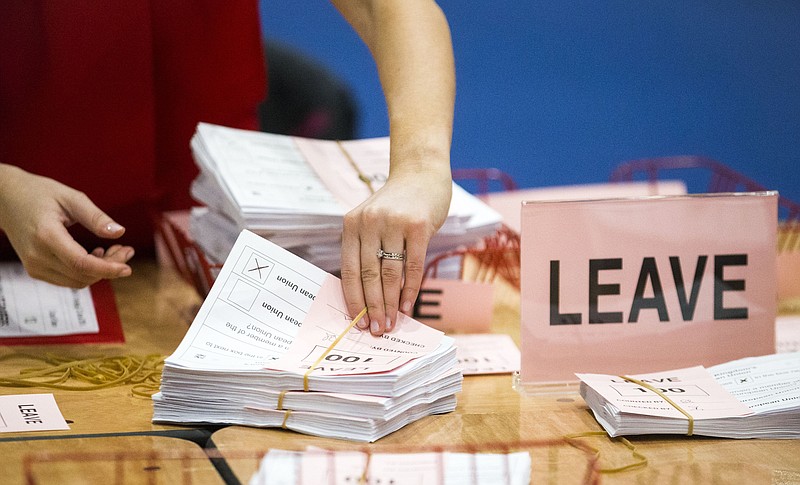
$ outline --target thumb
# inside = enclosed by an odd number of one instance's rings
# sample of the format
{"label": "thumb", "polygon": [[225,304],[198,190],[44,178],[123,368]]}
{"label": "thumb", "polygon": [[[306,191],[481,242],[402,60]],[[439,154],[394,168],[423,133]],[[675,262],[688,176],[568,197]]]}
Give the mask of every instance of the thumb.
{"label": "thumb", "polygon": [[86,195],[81,192],[77,192],[61,201],[65,210],[71,217],[74,222],[80,224],[97,236],[102,238],[113,239],[121,237],[125,233],[125,228],[116,222],[109,216],[97,207]]}

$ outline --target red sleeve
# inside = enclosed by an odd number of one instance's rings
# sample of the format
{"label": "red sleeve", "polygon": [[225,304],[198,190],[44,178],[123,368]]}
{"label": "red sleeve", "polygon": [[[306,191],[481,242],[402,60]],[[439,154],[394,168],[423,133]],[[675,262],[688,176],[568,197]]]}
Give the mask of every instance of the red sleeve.
{"label": "red sleeve", "polygon": [[[256,0],[178,0],[143,2],[121,2],[117,0],[73,0],[69,2],[42,0],[0,2],[0,160],[52,178],[86,193],[102,209],[128,228],[123,242],[144,250],[152,246],[151,213],[157,211],[190,206],[189,186],[197,171],[189,148],[190,136],[199,120],[252,129],[257,128],[256,107],[265,94],[266,81]],[[98,245],[84,234],[86,246]]]}

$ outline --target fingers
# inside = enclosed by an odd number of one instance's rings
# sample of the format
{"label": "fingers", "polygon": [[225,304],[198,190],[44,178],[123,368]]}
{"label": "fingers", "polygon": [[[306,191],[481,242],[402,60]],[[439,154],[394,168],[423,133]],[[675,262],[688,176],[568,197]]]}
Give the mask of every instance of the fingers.
{"label": "fingers", "polygon": [[76,242],[71,237],[67,240],[63,239],[55,241],[52,250],[65,272],[73,274],[76,279],[93,283],[101,279],[112,279],[131,275],[131,269],[126,263],[134,253],[132,248],[125,249],[121,247],[114,251],[108,250],[101,258],[88,253]]}
{"label": "fingers", "polygon": [[[395,259],[387,257],[379,258],[373,252],[373,257],[378,260],[380,268],[382,296],[381,301],[375,304],[382,304],[385,325],[382,329],[379,324],[377,329],[381,334],[385,331],[391,331],[397,321],[397,313],[399,309],[400,294],[403,283],[404,259]],[[404,255],[404,248],[405,244],[403,234],[392,233],[382,241],[380,249],[393,255]],[[373,334],[377,333],[371,329]]]}
{"label": "fingers", "polygon": [[[341,276],[343,291],[349,315],[353,317],[359,314],[366,304],[364,297],[361,275],[361,246],[356,215],[347,213],[344,220],[342,239],[342,261]],[[359,329],[364,330],[369,329],[369,316],[365,315],[356,324]]]}
{"label": "fingers", "polygon": [[424,274],[426,254],[430,236],[419,231],[415,231],[408,234],[406,238],[406,258],[404,268],[404,277],[402,286],[402,290],[399,296],[400,305],[400,309],[404,314],[411,315],[415,303],[419,294]]}
{"label": "fingers", "polygon": [[134,256],[134,251],[133,247],[116,244],[112,246],[102,255],[100,257],[107,261],[114,262],[122,263],[126,263]]}
{"label": "fingers", "polygon": [[[352,213],[345,216],[342,245],[342,285],[350,315],[356,315],[366,306],[368,314],[357,323],[358,328],[369,331],[376,336],[382,335],[396,320],[403,269],[403,261],[391,261],[389,265],[378,257],[377,252],[382,246],[391,247],[402,253],[403,243],[402,233],[395,236],[396,231],[382,231],[377,223],[363,222],[370,217],[361,214]],[[382,232],[387,232],[391,235],[381,237]]]}
{"label": "fingers", "polygon": [[80,224],[88,229],[97,236],[102,238],[115,239],[121,237],[125,231],[124,227],[117,223],[109,216],[102,211],[84,194],[76,191],[71,197],[68,197],[62,202],[67,213],[71,215],[75,222]]}
{"label": "fingers", "polygon": [[129,276],[133,270],[126,264],[134,254],[133,248],[127,246],[115,245],[106,250],[97,247],[90,255],[74,240],[63,225],[56,223],[42,233],[41,241],[34,241],[33,247],[25,255],[24,260],[26,269],[31,276],[54,284],[76,288],[88,286],[100,280]]}
{"label": "fingers", "polygon": [[4,189],[0,206],[0,224],[28,273],[33,277],[55,284],[72,287],[83,287],[105,278],[114,278],[131,274],[131,268],[126,264],[133,255],[133,249],[127,246],[115,245],[107,249],[97,248],[88,254],[74,239],[66,228],[78,222],[99,237],[114,239],[122,235],[126,230],[103,212],[84,194],[52,179],[32,174],[20,169],[0,164],[0,168],[4,167]]}
{"label": "fingers", "polygon": [[[345,218],[342,245],[342,284],[348,311],[353,316],[366,306],[368,315],[357,323],[358,328],[369,331],[376,337],[394,329],[402,303],[404,312],[409,313],[417,296],[421,282],[427,245],[429,237],[423,232],[411,229],[407,232],[395,229],[395,225],[362,224],[363,215],[348,214]],[[379,257],[378,249],[400,257]],[[404,259],[408,245],[408,262]]]}
{"label": "fingers", "polygon": [[[71,236],[64,226],[58,226],[53,232],[51,251],[60,264],[53,268],[54,272],[62,274],[68,280],[77,282],[84,287],[102,279],[111,279],[131,275],[131,268],[126,264],[134,254],[133,248],[120,245],[113,245],[106,250],[97,248],[88,254]],[[96,206],[84,193],[72,191],[60,201],[64,210],[74,222],[82,225],[99,237],[113,239],[119,238],[126,230]]]}

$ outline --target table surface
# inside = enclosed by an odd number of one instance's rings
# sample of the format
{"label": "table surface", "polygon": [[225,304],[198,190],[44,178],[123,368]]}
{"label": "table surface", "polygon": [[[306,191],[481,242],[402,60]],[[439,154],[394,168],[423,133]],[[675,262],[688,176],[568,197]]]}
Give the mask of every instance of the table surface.
{"label": "table surface", "polygon": [[[24,358],[27,354],[39,357],[49,354],[75,359],[118,356],[158,354],[166,357],[179,345],[202,299],[173,270],[161,270],[154,262],[144,261],[134,266],[133,276],[112,282],[125,337],[123,344],[83,344],[28,346],[0,346],[0,373],[4,376],[18,376],[21,369],[42,366],[40,361]],[[76,391],[52,390],[45,388],[22,388],[0,387],[0,395],[36,393],[53,393],[65,419],[69,421],[70,430],[47,432],[51,436],[79,435],[103,433],[178,431],[186,428],[152,423],[152,403],[149,399],[133,395],[131,384],[92,390]],[[30,436],[30,433],[2,433],[0,441],[11,438]]]}
{"label": "table surface", "polygon": [[1,481],[5,485],[123,484],[224,485],[224,481],[207,455],[199,445],[183,439],[160,436],[108,436],[100,438],[89,438],[53,439],[0,442],[0,460],[3,464]]}
{"label": "table surface", "polygon": [[[423,418],[371,444],[356,443],[301,435],[290,431],[232,426],[218,430],[212,436],[212,441],[238,478],[244,482],[257,470],[259,457],[270,449],[301,450],[311,446],[335,450],[361,449],[370,452],[411,452],[431,450],[477,451],[481,452],[527,450],[532,454],[532,483],[584,483],[592,480],[587,470],[592,458],[585,451],[566,445],[565,436],[602,430],[579,395],[565,394],[526,396],[514,391],[510,376],[467,376],[455,412],[448,414]],[[619,473],[601,473],[602,483],[764,483],[800,483],[800,440],[737,440],[676,436],[658,437],[629,437],[628,441],[649,461],[646,466]],[[587,436],[574,439],[581,445],[599,450],[598,469],[614,469],[639,461],[623,441],[602,436]]]}
{"label": "table surface", "polygon": [[[361,449],[372,452],[398,452],[431,450],[482,451],[530,450],[534,483],[580,483],[594,479],[587,468],[594,461],[599,469],[612,469],[636,462],[639,458],[621,441],[602,436],[577,437],[570,447],[564,436],[602,430],[578,394],[524,395],[513,389],[511,375],[489,376],[467,376],[454,413],[422,418],[370,445],[309,436],[283,430],[229,426],[221,429],[158,425],[152,423],[152,402],[132,395],[130,385],[90,391],[54,391],[38,388],[0,388],[0,394],[52,392],[71,428],[67,431],[0,434],[0,462],[12,464],[9,483],[23,483],[25,464],[31,456],[68,451],[84,457],[77,463],[68,463],[60,456],[35,471],[42,474],[34,483],[100,483],[86,480],[92,463],[112,474],[111,463],[133,476],[122,483],[224,483],[208,458],[224,461],[238,480],[245,484],[257,468],[259,460],[268,449],[302,449],[311,446],[333,449]],[[599,474],[603,483],[800,483],[800,440],[734,440],[674,436],[628,438],[639,454],[647,459],[647,465],[623,472]],[[134,276],[113,283],[126,338],[125,344],[68,345],[33,347],[0,347],[0,358],[47,353],[72,356],[170,354],[179,343],[202,300],[171,270],[158,267],[153,261],[134,264]],[[493,331],[508,333],[519,344],[519,300],[515,289],[499,285],[495,298]],[[188,441],[175,438],[165,434],[200,431],[212,436],[205,451]],[[2,360],[2,375],[11,375],[27,365],[23,359]],[[129,455],[100,456],[120,451]],[[154,481],[152,471],[158,468],[159,479]]]}

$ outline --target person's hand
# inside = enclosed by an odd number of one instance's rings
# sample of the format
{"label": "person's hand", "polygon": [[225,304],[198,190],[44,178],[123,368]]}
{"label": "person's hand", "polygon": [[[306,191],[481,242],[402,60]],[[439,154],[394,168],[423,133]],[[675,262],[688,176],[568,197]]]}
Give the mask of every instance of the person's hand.
{"label": "person's hand", "polygon": [[[446,219],[451,199],[452,183],[448,169],[447,174],[422,172],[393,175],[376,193],[346,215],[344,219],[342,246],[342,285],[349,315],[356,315],[366,306],[369,313],[356,324],[360,329],[368,329],[376,337],[391,330],[396,322],[398,309],[409,315],[419,292],[423,277],[425,258],[429,241]],[[404,254],[405,260],[378,257],[379,250],[389,253]]]}
{"label": "person's hand", "polygon": [[[345,217],[342,246],[342,280],[347,309],[351,316],[358,315],[366,305],[368,315],[357,324],[363,329],[369,328],[372,335],[380,335],[395,325],[398,309],[407,314],[411,312],[421,285],[428,242],[446,219],[451,197],[450,151],[455,97],[455,70],[449,26],[442,10],[434,0],[375,1],[333,0],[334,4],[368,47],[375,61],[387,105],[391,143],[389,179],[384,186]],[[378,250],[389,253],[405,254],[405,259],[378,258]]]}
{"label": "person's hand", "polygon": [[126,264],[135,253],[130,246],[113,245],[106,249],[97,247],[90,254],[72,238],[67,228],[77,222],[101,238],[116,239],[124,233],[124,229],[103,212],[84,194],[54,180],[32,174],[13,166],[0,164],[0,227],[5,233],[30,276],[58,285],[76,288],[88,286],[100,280],[129,276],[132,269]]}

